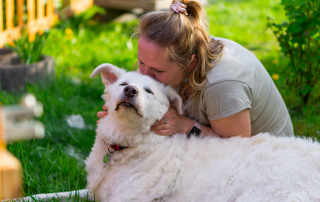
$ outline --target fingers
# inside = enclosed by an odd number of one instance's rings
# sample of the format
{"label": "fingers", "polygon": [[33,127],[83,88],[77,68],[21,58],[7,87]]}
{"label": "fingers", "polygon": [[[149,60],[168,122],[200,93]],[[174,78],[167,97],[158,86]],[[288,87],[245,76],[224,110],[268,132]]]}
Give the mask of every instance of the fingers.
{"label": "fingers", "polygon": [[97,113],[97,117],[101,119],[102,118],[108,115],[108,112],[106,111],[100,111]]}
{"label": "fingers", "polygon": [[[106,105],[102,105],[104,106],[102,107],[104,111],[100,111],[97,113],[97,117],[100,119],[108,115],[108,107]],[[100,121],[101,120],[97,120],[97,125]]]}
{"label": "fingers", "polygon": [[157,122],[153,125],[151,126],[150,130],[154,131],[157,135],[167,136],[172,135],[173,135],[172,129],[171,128],[172,126],[168,124],[164,124],[164,119],[161,120]]}
{"label": "fingers", "polygon": [[104,106],[102,107],[104,111],[100,111],[97,113],[97,117],[101,119],[102,118],[106,116],[107,114],[108,116],[108,109],[106,105],[102,105]]}
{"label": "fingers", "polygon": [[155,125],[157,126],[153,125],[150,129],[150,130],[154,131],[157,135],[168,136],[173,134],[171,129],[169,125],[167,124],[163,124],[161,125]]}
{"label": "fingers", "polygon": [[168,136],[173,135],[172,131],[170,129],[166,129],[164,130],[160,130],[154,131],[157,135],[164,136]]}
{"label": "fingers", "polygon": [[154,131],[165,130],[169,129],[170,127],[170,126],[166,124],[163,124],[159,125],[155,125],[151,126],[150,130]]}
{"label": "fingers", "polygon": [[103,109],[104,111],[108,111],[108,107],[105,105],[103,105]]}
{"label": "fingers", "polygon": [[157,135],[168,136],[175,134],[177,131],[177,119],[178,121],[177,113],[175,108],[171,103],[169,109],[162,119],[154,123],[150,129],[156,133]]}
{"label": "fingers", "polygon": [[168,121],[167,119],[167,123],[165,123],[164,119],[166,118],[164,118],[162,119],[161,120],[154,123],[153,126],[158,126],[166,124],[168,123]]}

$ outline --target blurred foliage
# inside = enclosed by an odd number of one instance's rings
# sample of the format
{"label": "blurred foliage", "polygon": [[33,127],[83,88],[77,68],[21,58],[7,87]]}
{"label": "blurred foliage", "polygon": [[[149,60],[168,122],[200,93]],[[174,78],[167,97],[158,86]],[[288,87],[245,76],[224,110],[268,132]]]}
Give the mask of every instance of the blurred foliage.
{"label": "blurred foliage", "polygon": [[320,68],[320,1],[308,0],[282,0],[282,4],[286,12],[287,22],[277,24],[270,18],[267,26],[272,30],[278,41],[284,54],[290,58],[290,64],[286,65],[287,73],[286,82],[293,90],[297,90],[302,99],[304,105],[306,105],[315,86],[319,80]]}
{"label": "blurred foliage", "polygon": [[63,29],[68,28],[77,31],[83,27],[87,25],[93,25],[97,24],[97,21],[94,21],[94,17],[98,14],[102,15],[106,15],[107,11],[103,8],[96,5],[92,5],[92,6],[83,12],[78,14],[74,14],[71,10],[69,6],[63,9],[59,12],[60,21],[58,25],[56,26]]}
{"label": "blurred foliage", "polygon": [[281,0],[261,0],[257,1],[249,0],[211,0],[211,4],[206,7],[207,15],[210,25],[210,33],[215,36],[231,39],[251,50],[254,51],[267,48],[268,51],[271,47],[273,49],[278,46],[272,34],[271,30],[266,29],[267,17],[270,16],[277,20],[285,20],[285,14],[283,9],[279,2]]}
{"label": "blurred foliage", "polygon": [[29,35],[27,34],[22,35],[19,39],[14,40],[13,44],[10,44],[9,47],[15,52],[16,52],[19,58],[24,64],[28,65],[39,61],[42,60],[43,49],[45,45],[47,38],[49,34],[49,31],[45,31],[45,32],[41,34],[37,33],[34,40],[32,41],[29,40]]}
{"label": "blurred foliage", "polygon": [[230,39],[244,46],[257,56],[273,79],[285,102],[291,116],[296,136],[308,136],[315,137],[320,139],[319,130],[320,132],[320,81],[316,84],[311,94],[307,105],[301,106],[301,98],[297,89],[292,88],[287,82],[287,72],[292,70],[287,66],[290,62],[290,58],[285,56],[281,49],[277,40],[271,29],[266,27],[268,23],[268,17],[272,18],[276,24],[287,20],[286,13],[282,4],[280,4],[281,0],[261,0],[257,1],[251,0],[210,0],[211,4],[206,7],[208,17],[210,25],[210,34],[216,36]]}

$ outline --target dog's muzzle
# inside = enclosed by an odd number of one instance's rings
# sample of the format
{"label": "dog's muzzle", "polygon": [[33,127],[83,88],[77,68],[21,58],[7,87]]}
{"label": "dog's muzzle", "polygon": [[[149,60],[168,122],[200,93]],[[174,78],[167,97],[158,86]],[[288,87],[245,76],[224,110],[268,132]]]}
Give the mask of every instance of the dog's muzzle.
{"label": "dog's muzzle", "polygon": [[121,107],[130,108],[128,109],[133,109],[138,115],[142,117],[142,115],[140,114],[138,109],[135,103],[135,100],[139,93],[138,89],[134,86],[128,85],[124,88],[123,93],[123,95],[121,100],[117,105],[115,111],[116,111]]}
{"label": "dog's muzzle", "polygon": [[131,98],[137,96],[139,92],[138,93],[138,89],[134,86],[128,85],[124,88],[124,94],[129,98]]}

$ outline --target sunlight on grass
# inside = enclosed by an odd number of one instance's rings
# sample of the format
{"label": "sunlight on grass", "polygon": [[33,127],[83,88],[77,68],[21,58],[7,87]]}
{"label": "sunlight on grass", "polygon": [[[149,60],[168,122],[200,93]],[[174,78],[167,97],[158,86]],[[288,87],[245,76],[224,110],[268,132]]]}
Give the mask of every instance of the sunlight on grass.
{"label": "sunlight on grass", "polygon": [[46,46],[45,53],[54,56],[57,67],[57,75],[70,75],[82,80],[88,80],[93,69],[100,64],[106,62],[131,69],[136,59],[137,48],[132,48],[137,46],[137,39],[130,36],[134,33],[136,22],[124,24],[125,25],[115,24],[100,24],[94,27],[78,30],[80,31],[71,33],[69,27],[67,32],[63,32],[58,29],[52,29],[48,45]]}

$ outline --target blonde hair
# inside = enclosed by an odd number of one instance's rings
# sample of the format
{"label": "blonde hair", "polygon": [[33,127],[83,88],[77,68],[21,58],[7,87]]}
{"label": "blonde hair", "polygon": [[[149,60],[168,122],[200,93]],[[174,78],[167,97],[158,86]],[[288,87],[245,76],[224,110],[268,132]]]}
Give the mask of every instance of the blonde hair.
{"label": "blonde hair", "polygon": [[[221,41],[215,40],[208,35],[208,23],[206,18],[206,14],[199,2],[192,0],[180,0],[181,3],[185,4],[188,15],[181,13],[177,13],[171,10],[159,11],[155,11],[147,13],[140,18],[138,26],[138,34],[166,49],[165,53],[171,62],[175,62],[180,66],[185,69],[191,65],[192,59],[192,55],[196,55],[197,59],[197,63],[195,67],[188,77],[188,83],[191,87],[193,89],[197,91],[202,90],[205,86],[207,82],[206,74],[210,69],[214,67],[221,57],[224,45]],[[180,95],[184,98],[183,94],[186,88],[180,88]]]}

